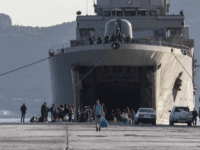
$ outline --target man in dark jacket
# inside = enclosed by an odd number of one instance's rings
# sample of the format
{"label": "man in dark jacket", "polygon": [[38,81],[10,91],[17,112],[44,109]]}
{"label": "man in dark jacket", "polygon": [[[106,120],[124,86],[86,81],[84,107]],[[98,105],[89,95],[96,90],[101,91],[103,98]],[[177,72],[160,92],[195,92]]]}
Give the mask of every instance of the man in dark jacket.
{"label": "man in dark jacket", "polygon": [[91,37],[90,35],[89,40],[90,45],[93,45],[94,44],[93,39],[92,35]]}
{"label": "man in dark jacket", "polygon": [[110,39],[111,38],[107,35],[109,34],[106,34],[105,38],[104,41],[105,39],[105,44],[108,44]]}
{"label": "man in dark jacket", "polygon": [[46,109],[46,102],[44,102],[44,103],[41,107],[41,114],[43,122],[44,122],[45,115]]}
{"label": "man in dark jacket", "polygon": [[102,39],[100,35],[99,35],[97,40],[97,44],[102,44]]}
{"label": "man in dark jacket", "polygon": [[194,126],[196,126],[197,118],[198,114],[195,108],[194,109],[192,112],[193,118],[193,122]]}
{"label": "man in dark jacket", "polygon": [[20,110],[22,113],[21,117],[21,121],[22,123],[22,119],[23,117],[23,121],[24,123],[26,111],[27,109],[25,105],[25,103],[22,104],[24,105],[22,105]]}
{"label": "man in dark jacket", "polygon": [[129,34],[127,38],[127,43],[129,44],[131,42],[131,38]]}
{"label": "man in dark jacket", "polygon": [[53,120],[55,116],[54,114],[56,113],[56,109],[53,103],[51,109],[50,107],[51,115],[51,120]]}

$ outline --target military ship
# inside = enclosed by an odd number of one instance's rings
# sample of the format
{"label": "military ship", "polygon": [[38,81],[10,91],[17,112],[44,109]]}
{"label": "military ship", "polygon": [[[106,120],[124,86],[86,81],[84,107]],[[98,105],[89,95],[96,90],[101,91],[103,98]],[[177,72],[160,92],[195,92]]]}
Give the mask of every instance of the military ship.
{"label": "military ship", "polygon": [[[189,26],[184,23],[185,18],[184,11],[180,10],[177,15],[170,15],[170,3],[166,0],[97,0],[94,4],[94,11],[96,15],[90,15],[82,16],[80,10],[77,15],[76,39],[72,39],[69,44],[65,44],[60,46],[51,47],[49,51],[49,61],[52,89],[52,101],[57,106],[61,104],[75,104],[76,107],[85,106],[93,106],[97,99],[106,105],[108,111],[112,109],[124,109],[127,107],[136,111],[141,107],[154,108],[157,114],[157,123],[165,124],[169,122],[169,112],[175,105],[188,106],[192,110],[194,107],[195,94],[194,67],[194,40],[189,38]],[[107,34],[111,40],[107,41],[103,39]],[[97,41],[101,35],[102,42]]]}

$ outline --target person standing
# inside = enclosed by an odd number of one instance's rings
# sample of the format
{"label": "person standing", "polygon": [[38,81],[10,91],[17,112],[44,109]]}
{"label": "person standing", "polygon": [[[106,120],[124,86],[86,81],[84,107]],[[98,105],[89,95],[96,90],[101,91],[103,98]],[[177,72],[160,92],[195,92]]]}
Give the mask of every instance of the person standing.
{"label": "person standing", "polygon": [[69,122],[72,122],[72,111],[73,111],[70,104],[68,105],[69,113]]}
{"label": "person standing", "polygon": [[93,37],[91,35],[89,38],[89,45],[93,45],[94,44],[93,39]]}
{"label": "person standing", "polygon": [[55,115],[54,116],[56,109],[54,105],[53,103],[51,109],[50,107],[51,115],[51,120],[53,120]]}
{"label": "person standing", "polygon": [[77,122],[80,122],[80,116],[81,112],[80,107],[76,110]]}
{"label": "person standing", "polygon": [[131,40],[130,34],[129,36],[128,34],[127,40],[127,44],[130,44]]}
{"label": "person standing", "polygon": [[50,110],[45,103],[44,107],[45,105],[45,111],[44,118],[44,122],[48,121],[48,117],[49,119],[48,114],[48,113]]}
{"label": "person standing", "polygon": [[110,39],[111,38],[107,35],[109,34],[106,34],[105,39],[105,44],[108,44]]}
{"label": "person standing", "polygon": [[93,106],[93,112],[95,116],[96,131],[101,131],[102,118],[103,110],[102,106],[100,104],[98,99],[96,102],[96,105]]}
{"label": "person standing", "polygon": [[198,113],[197,112],[195,108],[194,109],[192,112],[193,118],[193,125],[196,126]]}
{"label": "person standing", "polygon": [[44,103],[41,107],[41,111],[42,121],[44,122],[45,111],[45,107],[46,103],[45,101]]}
{"label": "person standing", "polygon": [[102,39],[100,35],[98,35],[97,44],[102,44]]}
{"label": "person standing", "polygon": [[22,114],[21,115],[21,121],[22,123],[22,118],[24,123],[26,111],[27,109],[25,105],[25,103],[22,104],[24,105],[22,105],[20,110]]}
{"label": "person standing", "polygon": [[75,114],[76,110],[74,104],[71,104],[72,110],[72,120],[76,119],[75,118]]}
{"label": "person standing", "polygon": [[131,110],[132,116],[132,124],[136,123],[135,122],[135,114],[134,109]]}
{"label": "person standing", "polygon": [[85,106],[85,110],[84,114],[85,114],[84,118],[84,122],[87,122],[88,120],[88,116],[89,110],[87,106]]}
{"label": "person standing", "polygon": [[120,110],[118,108],[117,111],[117,122],[119,123],[120,122],[121,114]]}

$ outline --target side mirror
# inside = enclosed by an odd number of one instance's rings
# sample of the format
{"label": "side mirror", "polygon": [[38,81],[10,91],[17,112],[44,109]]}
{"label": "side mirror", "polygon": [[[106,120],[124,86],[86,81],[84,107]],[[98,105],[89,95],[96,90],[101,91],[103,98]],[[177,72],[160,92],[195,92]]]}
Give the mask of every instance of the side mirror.
{"label": "side mirror", "polygon": [[168,111],[171,112],[171,110]]}

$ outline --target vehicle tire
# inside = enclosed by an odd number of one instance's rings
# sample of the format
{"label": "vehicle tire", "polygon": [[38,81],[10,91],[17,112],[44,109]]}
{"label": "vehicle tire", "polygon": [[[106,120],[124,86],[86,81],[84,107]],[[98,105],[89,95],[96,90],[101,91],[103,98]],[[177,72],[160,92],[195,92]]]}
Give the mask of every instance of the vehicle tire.
{"label": "vehicle tire", "polygon": [[152,125],[156,125],[156,121],[154,121],[153,120]]}
{"label": "vehicle tire", "polygon": [[173,126],[174,124],[174,123],[170,121],[169,124],[169,125]]}
{"label": "vehicle tire", "polygon": [[187,123],[189,125],[187,126],[191,126],[191,122]]}

